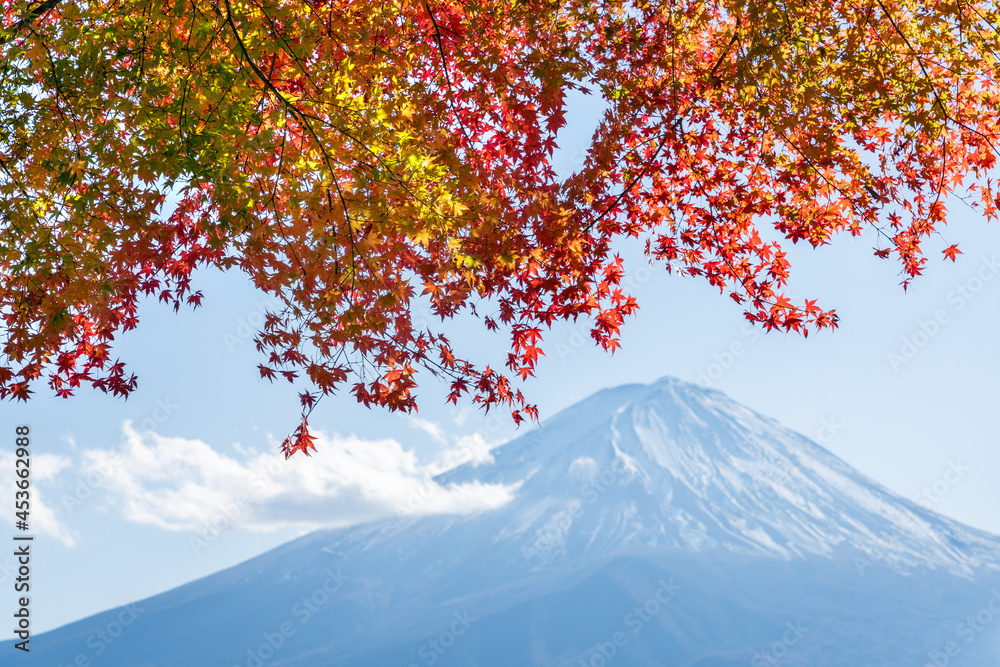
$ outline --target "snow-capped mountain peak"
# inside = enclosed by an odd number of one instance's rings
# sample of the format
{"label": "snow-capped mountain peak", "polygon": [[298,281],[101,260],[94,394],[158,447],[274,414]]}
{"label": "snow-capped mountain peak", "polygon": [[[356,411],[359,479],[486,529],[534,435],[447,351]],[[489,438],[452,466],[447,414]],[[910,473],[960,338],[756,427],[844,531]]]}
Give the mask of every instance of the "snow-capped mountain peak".
{"label": "snow-capped mountain peak", "polygon": [[[666,377],[650,385],[628,385],[602,391],[558,414],[536,430],[495,449],[490,465],[460,467],[437,477],[442,484],[480,480],[521,484],[516,497],[500,514],[512,516],[501,537],[522,539],[533,531],[548,537],[537,561],[588,558],[588,552],[623,551],[632,546],[665,546],[690,549],[721,547],[740,553],[788,557],[878,552],[883,562],[899,569],[943,568],[966,576],[995,559],[992,539],[900,498],[847,465],[818,444],[729,399],[718,391]],[[557,531],[550,526],[553,515],[565,525]]]}

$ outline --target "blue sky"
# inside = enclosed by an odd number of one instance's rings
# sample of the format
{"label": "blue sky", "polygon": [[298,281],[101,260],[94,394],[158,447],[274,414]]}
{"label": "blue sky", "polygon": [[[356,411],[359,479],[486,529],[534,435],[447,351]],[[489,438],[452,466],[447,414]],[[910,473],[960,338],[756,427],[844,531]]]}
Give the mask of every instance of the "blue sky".
{"label": "blue sky", "polygon": [[[421,389],[421,413],[410,416],[363,409],[347,396],[322,402],[310,422],[321,434],[318,456],[283,461],[276,446],[297,421],[297,401],[291,388],[259,379],[252,333],[268,303],[239,273],[201,272],[194,282],[205,294],[204,308],[176,313],[151,301],[140,308],[140,328],[122,337],[115,352],[139,375],[139,389],[126,401],[86,390],[68,401],[49,397],[41,384],[30,404],[1,403],[0,503],[10,509],[13,425],[26,422],[33,430],[36,545],[32,604],[36,631],[44,631],[101,610],[152,595],[239,562],[308,531],[402,513],[470,510],[503,502],[510,488],[472,487],[447,491],[427,485],[427,477],[455,462],[488,458],[489,447],[533,427],[516,428],[500,415],[484,416],[467,405],[444,405],[445,387],[429,381]],[[964,253],[954,265],[932,255],[927,272],[904,295],[897,265],[871,256],[873,237],[843,238],[827,249],[793,248],[791,293],[837,309],[842,321],[838,331],[808,337],[762,332],[747,325],[738,306],[698,280],[670,277],[623,246],[640,312],[625,324],[622,349],[612,356],[593,347],[583,325],[560,325],[547,335],[537,377],[524,387],[544,418],[602,388],[632,382],[651,382],[665,375],[711,384],[748,406],[812,438],[896,493],[978,528],[1000,534],[1000,486],[995,483],[1000,467],[995,405],[1000,367],[1000,229],[957,205],[940,245],[959,242]],[[453,326],[452,339],[484,361],[502,361],[506,341],[462,320]],[[560,159],[569,165],[589,121],[576,118]],[[0,555],[0,588],[9,592],[12,559]],[[13,510],[0,512],[0,524],[12,533]],[[13,595],[0,595],[0,613],[12,611]],[[578,105],[575,114],[594,113]]]}

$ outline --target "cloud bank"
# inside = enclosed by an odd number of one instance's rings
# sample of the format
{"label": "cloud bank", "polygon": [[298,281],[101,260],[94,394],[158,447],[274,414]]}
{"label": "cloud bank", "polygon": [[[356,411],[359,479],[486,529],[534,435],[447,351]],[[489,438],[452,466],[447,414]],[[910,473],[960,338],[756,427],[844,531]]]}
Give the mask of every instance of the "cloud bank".
{"label": "cloud bank", "polygon": [[[465,436],[446,449],[430,464],[420,464],[415,454],[394,440],[369,440],[317,432],[317,450],[311,457],[297,456],[287,461],[275,453],[238,448],[238,456],[226,456],[200,440],[161,436],[151,431],[137,431],[127,421],[123,427],[124,442],[118,450],[85,450],[82,455],[81,475],[100,479],[100,485],[124,519],[169,530],[201,532],[235,527],[258,532],[293,527],[306,530],[343,526],[387,517],[450,513],[463,514],[500,507],[512,498],[516,486],[476,483],[441,486],[431,478],[443,470],[466,462],[476,465],[492,460],[488,445],[478,436]],[[414,426],[428,431],[429,425],[421,424]]]}

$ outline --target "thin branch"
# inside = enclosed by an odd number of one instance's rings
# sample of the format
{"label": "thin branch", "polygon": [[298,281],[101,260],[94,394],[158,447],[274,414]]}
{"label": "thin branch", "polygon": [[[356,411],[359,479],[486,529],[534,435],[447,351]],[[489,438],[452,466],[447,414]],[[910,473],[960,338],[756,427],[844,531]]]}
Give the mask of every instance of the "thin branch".
{"label": "thin branch", "polygon": [[62,0],[46,0],[33,7],[29,13],[9,28],[0,33],[0,46],[19,37],[19,33],[31,25],[37,20],[55,8]]}

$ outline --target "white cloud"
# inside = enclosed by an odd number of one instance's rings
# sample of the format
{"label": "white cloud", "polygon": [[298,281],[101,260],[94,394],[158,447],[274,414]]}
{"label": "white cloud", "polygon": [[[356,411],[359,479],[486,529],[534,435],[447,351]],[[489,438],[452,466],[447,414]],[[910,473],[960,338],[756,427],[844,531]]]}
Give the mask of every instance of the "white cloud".
{"label": "white cloud", "polygon": [[483,439],[463,438],[438,461],[422,466],[413,451],[406,450],[394,440],[365,440],[317,432],[316,450],[310,458],[300,454],[285,462],[275,448],[264,454],[250,448],[237,448],[238,459],[219,453],[203,441],[161,436],[151,432],[139,432],[126,422],[121,451],[88,450],[83,453],[83,474],[98,472],[104,477],[102,485],[126,519],[171,530],[202,531],[214,525],[224,524],[257,531],[294,527],[304,529],[341,526],[402,514],[468,513],[500,506],[510,500],[516,487],[476,483],[442,487],[430,479],[447,461],[482,461],[492,459]]}
{"label": "white cloud", "polygon": [[447,439],[443,430],[439,425],[424,419],[418,417],[410,416],[407,420],[410,427],[419,430],[426,432],[434,441],[440,444],[445,444]]}
{"label": "white cloud", "polygon": [[491,447],[479,433],[464,435],[458,438],[453,446],[445,449],[438,455],[438,459],[427,467],[436,474],[469,462],[474,467],[493,462],[494,458],[491,452]]}
{"label": "white cloud", "polygon": [[[35,454],[30,457],[29,516],[29,530],[26,534],[38,534],[51,536],[59,540],[66,546],[74,546],[74,539],[68,527],[61,523],[52,508],[46,503],[39,483],[51,482],[61,471],[70,467],[72,463],[68,457],[50,454]],[[11,452],[1,452],[0,457],[0,478],[2,507],[9,510],[0,513],[8,524],[13,526],[16,519],[14,512],[16,493],[19,489],[14,485],[17,478],[15,474],[15,454]]]}

